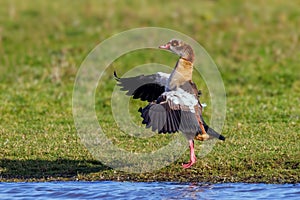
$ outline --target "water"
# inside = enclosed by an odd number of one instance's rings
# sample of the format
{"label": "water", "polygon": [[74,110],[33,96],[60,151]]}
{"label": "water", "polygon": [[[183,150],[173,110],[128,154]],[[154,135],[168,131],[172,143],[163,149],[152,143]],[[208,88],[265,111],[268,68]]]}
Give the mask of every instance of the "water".
{"label": "water", "polygon": [[41,199],[122,199],[126,200],[133,199],[206,199],[277,199],[285,198],[285,200],[290,199],[300,199],[300,184],[251,184],[237,183],[215,184],[211,184],[191,183],[187,184],[164,182],[142,183],[132,182],[123,182],[104,181],[100,182],[64,182],[20,183],[0,183],[0,199],[32,199],[36,200]]}

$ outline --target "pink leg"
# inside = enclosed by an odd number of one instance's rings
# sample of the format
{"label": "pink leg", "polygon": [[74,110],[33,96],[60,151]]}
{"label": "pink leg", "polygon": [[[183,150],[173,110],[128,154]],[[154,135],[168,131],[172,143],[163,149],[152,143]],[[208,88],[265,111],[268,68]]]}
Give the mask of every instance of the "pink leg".
{"label": "pink leg", "polygon": [[189,140],[190,154],[190,161],[187,163],[182,165],[184,169],[185,168],[190,168],[196,161],[196,157],[194,151],[194,142],[193,140]]}

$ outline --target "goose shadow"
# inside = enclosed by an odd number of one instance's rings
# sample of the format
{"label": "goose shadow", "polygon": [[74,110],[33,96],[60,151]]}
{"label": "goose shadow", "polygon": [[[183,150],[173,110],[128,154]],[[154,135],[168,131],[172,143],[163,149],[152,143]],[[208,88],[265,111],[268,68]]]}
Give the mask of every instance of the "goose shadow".
{"label": "goose shadow", "polygon": [[52,160],[54,161],[35,159],[24,160],[8,159],[0,159],[0,179],[32,179],[51,178],[53,179],[58,178],[70,178],[78,176],[80,174],[87,174],[92,173],[99,172],[110,169],[110,168],[102,164],[101,162],[93,160],[80,160],[62,159]]}

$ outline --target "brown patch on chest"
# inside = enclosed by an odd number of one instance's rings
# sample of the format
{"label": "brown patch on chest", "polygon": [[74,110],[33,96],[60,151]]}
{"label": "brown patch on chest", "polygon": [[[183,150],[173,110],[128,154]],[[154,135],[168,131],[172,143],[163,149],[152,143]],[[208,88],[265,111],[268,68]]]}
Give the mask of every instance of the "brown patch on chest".
{"label": "brown patch on chest", "polygon": [[175,68],[171,74],[168,84],[169,89],[174,89],[184,84],[184,83],[192,80],[193,64],[192,62],[186,60],[181,58],[178,61]]}

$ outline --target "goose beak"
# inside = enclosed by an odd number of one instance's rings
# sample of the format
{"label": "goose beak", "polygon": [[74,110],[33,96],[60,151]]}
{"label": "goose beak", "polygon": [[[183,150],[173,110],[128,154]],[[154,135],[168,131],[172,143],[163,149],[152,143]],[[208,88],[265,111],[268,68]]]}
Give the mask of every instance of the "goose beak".
{"label": "goose beak", "polygon": [[165,49],[170,50],[170,44],[168,42],[167,44],[159,46],[160,49]]}

